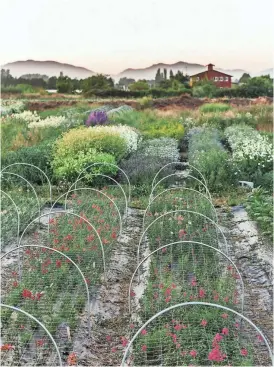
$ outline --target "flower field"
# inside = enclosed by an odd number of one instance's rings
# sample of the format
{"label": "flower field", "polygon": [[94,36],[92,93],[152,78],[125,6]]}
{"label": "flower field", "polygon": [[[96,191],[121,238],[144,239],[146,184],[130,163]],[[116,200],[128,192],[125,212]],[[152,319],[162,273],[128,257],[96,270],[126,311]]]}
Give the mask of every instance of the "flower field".
{"label": "flower field", "polygon": [[[271,204],[273,200],[273,146],[270,133],[262,130],[269,115],[269,106],[244,108],[217,103],[205,104],[198,109],[168,116],[152,109],[138,110],[126,105],[108,104],[92,107],[84,100],[73,106],[37,112],[28,110],[26,101],[4,100],[2,104],[1,239],[1,285],[2,289],[1,320],[1,361],[6,366],[47,365],[96,365],[112,365],[135,366],[242,366],[271,365],[271,330],[251,315],[262,312],[252,304],[249,296],[256,276],[247,270],[252,266],[261,267],[253,258],[249,265],[242,266],[239,239],[234,233],[235,220],[232,209],[240,205],[247,208],[247,215],[258,224],[258,233],[252,237],[254,247],[261,241],[266,252],[272,236]],[[239,181],[250,181],[254,189],[240,187]],[[110,305],[101,294],[111,294]],[[80,353],[82,347],[91,354]]]}

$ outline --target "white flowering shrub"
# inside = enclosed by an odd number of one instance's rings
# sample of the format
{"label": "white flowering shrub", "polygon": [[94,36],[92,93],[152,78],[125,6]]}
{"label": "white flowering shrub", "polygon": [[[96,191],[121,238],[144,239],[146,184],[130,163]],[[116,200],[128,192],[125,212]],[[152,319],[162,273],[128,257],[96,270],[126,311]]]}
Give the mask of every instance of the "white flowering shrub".
{"label": "white flowering shrub", "polygon": [[117,134],[117,133],[125,140],[127,147],[127,152],[128,154],[133,152],[137,150],[138,145],[141,141],[141,137],[138,131],[135,129],[125,125],[116,125],[118,126],[113,125],[109,125],[107,126],[99,126],[91,127],[91,129],[95,129],[103,133],[106,132],[112,132]]}
{"label": "white flowering shrub", "polygon": [[141,148],[142,151],[145,156],[155,156],[159,158],[166,158],[170,160],[171,161],[179,161],[180,156],[179,153],[178,146],[178,142],[176,139],[170,138],[157,138],[159,139],[154,139],[148,140],[144,142],[142,147]]}
{"label": "white flowering shrub", "polygon": [[7,118],[14,120],[22,120],[29,124],[36,122],[38,122],[40,119],[40,117],[35,110],[33,113],[32,111],[27,110],[20,113],[12,114]]}
{"label": "white flowering shrub", "polygon": [[7,116],[14,113],[17,113],[22,112],[25,106],[24,102],[19,100],[15,100],[9,99],[5,100],[1,99],[1,116]]}
{"label": "white flowering shrub", "polygon": [[251,127],[244,125],[234,125],[225,129],[224,134],[232,150],[232,155],[233,161],[238,170],[241,179],[248,179],[252,180],[256,176],[258,176],[258,172],[262,174],[270,171],[273,163],[273,146],[266,137],[262,136],[259,132]]}
{"label": "white flowering shrub", "polygon": [[57,127],[66,122],[66,117],[64,116],[50,116],[44,119],[40,119],[36,121],[30,122],[28,125],[29,128],[44,128],[53,127]]}

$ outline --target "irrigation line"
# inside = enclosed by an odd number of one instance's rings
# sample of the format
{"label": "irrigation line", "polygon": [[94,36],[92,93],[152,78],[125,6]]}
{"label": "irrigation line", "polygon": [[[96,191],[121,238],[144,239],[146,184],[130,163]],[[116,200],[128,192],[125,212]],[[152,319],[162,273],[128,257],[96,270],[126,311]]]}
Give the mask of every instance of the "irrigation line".
{"label": "irrigation line", "polygon": [[[243,314],[244,308],[244,283],[241,274],[236,265],[231,258],[222,251],[210,245],[205,244],[201,242],[193,241],[187,241],[181,240],[183,241],[178,241],[167,244],[160,247],[153,251],[148,255],[139,263],[132,276],[129,287],[128,296],[129,313],[131,313],[131,299],[130,295],[131,289],[135,274],[138,272],[139,275],[139,269],[142,264],[152,255],[162,249],[171,246],[181,244],[196,244],[204,246],[212,249],[216,251],[225,257],[235,268],[240,278],[240,280],[242,288],[241,303],[242,301],[241,307],[241,311]],[[140,282],[140,277],[138,277],[138,282]]]}
{"label": "irrigation line", "polygon": [[270,346],[266,338],[258,327],[250,320],[246,317],[240,313],[236,311],[225,306],[220,305],[212,303],[202,302],[183,302],[185,303],[180,303],[178,304],[165,309],[159,312],[153,316],[141,326],[141,327],[136,333],[130,341],[124,353],[124,355],[122,361],[121,366],[126,366],[125,361],[127,357],[127,355],[133,343],[143,329],[155,319],[163,314],[179,307],[181,307],[193,305],[200,305],[218,308],[227,311],[231,312],[240,317],[250,324],[260,335],[263,339],[267,347],[272,364],[274,363],[274,360],[272,351]]}
{"label": "irrigation line", "polygon": [[53,344],[56,350],[58,357],[59,361],[59,365],[62,366],[62,361],[58,346],[57,345],[54,339],[51,334],[45,326],[38,320],[33,316],[27,312],[20,309],[16,307],[0,303],[0,307],[5,307],[15,311],[20,312],[24,314],[28,317],[35,321],[35,322],[39,324],[39,326],[43,328],[46,333],[47,333]]}

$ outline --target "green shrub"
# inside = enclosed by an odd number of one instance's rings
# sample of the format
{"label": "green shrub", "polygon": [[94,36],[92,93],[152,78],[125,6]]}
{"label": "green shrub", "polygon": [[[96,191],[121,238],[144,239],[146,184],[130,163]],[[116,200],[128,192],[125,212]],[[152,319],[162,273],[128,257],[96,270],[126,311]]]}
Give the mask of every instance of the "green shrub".
{"label": "green shrub", "polygon": [[[214,192],[221,192],[236,184],[236,180],[232,163],[229,158],[229,154],[224,149],[221,143],[219,134],[217,130],[210,130],[196,129],[194,134],[190,134],[189,143],[189,163],[198,169],[204,176],[207,182],[208,188]],[[199,179],[200,179],[199,174],[194,171],[191,173]]]}
{"label": "green shrub", "polygon": [[273,239],[273,197],[266,191],[261,188],[256,188],[258,189],[253,190],[252,194],[248,198],[245,206],[252,219],[255,219],[258,223],[259,227],[262,231],[262,234],[267,236],[271,239]]}
{"label": "green shrub", "polygon": [[227,111],[232,108],[227,104],[219,103],[208,103],[203,105],[199,108],[200,112],[204,113],[215,112],[223,112]]}
{"label": "green shrub", "polygon": [[[105,162],[114,164],[124,156],[126,155],[127,149],[126,142],[119,134],[105,131],[103,132],[94,128],[89,128],[81,127],[79,128],[73,129],[64,134],[56,143],[54,147],[52,166],[55,177],[59,179],[65,179],[69,181],[76,179],[77,175],[87,166],[96,162]],[[101,166],[96,168],[96,172],[107,174],[112,174],[116,173],[116,170],[107,166]],[[87,179],[91,177],[86,175]]]}
{"label": "green shrub", "polygon": [[153,98],[150,96],[146,96],[144,97],[139,100],[139,104],[141,108],[142,109],[143,109],[147,108],[152,107],[153,103]]}
{"label": "green shrub", "polygon": [[[15,163],[27,163],[35,165],[45,172],[51,180],[52,176],[52,172],[50,164],[51,159],[52,147],[54,143],[55,139],[51,139],[43,142],[37,145],[30,147],[25,147],[13,152],[9,152],[4,156],[2,156],[1,163],[2,169],[6,166]],[[31,183],[38,184],[45,182],[44,176],[36,169],[25,166],[15,166],[17,167],[9,171],[19,174],[28,179]]]}

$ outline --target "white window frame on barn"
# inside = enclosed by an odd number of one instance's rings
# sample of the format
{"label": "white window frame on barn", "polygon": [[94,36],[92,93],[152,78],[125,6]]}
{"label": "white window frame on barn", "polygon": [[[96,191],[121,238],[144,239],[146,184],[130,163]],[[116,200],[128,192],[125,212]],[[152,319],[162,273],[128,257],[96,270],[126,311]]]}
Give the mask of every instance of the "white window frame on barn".
{"label": "white window frame on barn", "polygon": [[200,79],[200,77],[196,77],[196,81],[199,81]]}
{"label": "white window frame on barn", "polygon": [[229,81],[229,78],[227,77],[225,77],[225,81]]}
{"label": "white window frame on barn", "polygon": [[219,80],[222,81],[225,79],[222,77],[220,77]]}
{"label": "white window frame on barn", "polygon": [[217,81],[220,79],[218,77],[214,77],[214,80]]}

